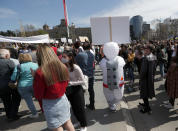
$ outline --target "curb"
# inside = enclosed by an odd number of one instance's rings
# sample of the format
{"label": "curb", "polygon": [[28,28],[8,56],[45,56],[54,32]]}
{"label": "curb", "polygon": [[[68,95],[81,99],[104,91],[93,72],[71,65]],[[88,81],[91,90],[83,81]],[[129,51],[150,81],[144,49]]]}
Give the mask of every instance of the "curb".
{"label": "curb", "polygon": [[136,127],[132,116],[130,110],[129,112],[129,108],[126,100],[124,96],[123,98],[123,101],[120,102],[121,107],[124,118],[126,122],[126,130],[129,131],[136,131]]}

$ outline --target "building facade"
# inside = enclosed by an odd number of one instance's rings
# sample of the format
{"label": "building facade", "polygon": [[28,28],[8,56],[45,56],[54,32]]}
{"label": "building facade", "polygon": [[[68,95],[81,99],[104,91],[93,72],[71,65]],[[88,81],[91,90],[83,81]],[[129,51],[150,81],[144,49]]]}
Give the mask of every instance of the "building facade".
{"label": "building facade", "polygon": [[[88,37],[90,42],[91,42],[92,38],[91,37],[91,29],[90,27],[80,28],[76,28],[74,24],[73,24],[69,26],[69,38],[67,39],[72,39],[74,43],[79,37],[80,36],[84,36]],[[51,29],[47,30],[47,31],[49,34],[50,38],[54,39],[59,40],[62,38],[67,38],[67,28],[65,24],[65,20],[63,19],[61,19],[60,24],[61,25],[57,25],[55,26]],[[47,27],[45,24],[44,27]]]}
{"label": "building facade", "polygon": [[130,21],[130,26],[131,26],[133,31],[133,35],[134,39],[138,40],[141,39],[142,34],[143,30],[143,17],[139,15],[132,17]]}

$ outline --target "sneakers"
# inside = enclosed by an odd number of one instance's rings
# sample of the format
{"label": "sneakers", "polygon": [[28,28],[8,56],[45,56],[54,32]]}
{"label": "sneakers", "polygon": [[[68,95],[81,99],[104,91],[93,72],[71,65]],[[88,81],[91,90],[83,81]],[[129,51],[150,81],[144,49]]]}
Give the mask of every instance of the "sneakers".
{"label": "sneakers", "polygon": [[117,112],[117,106],[118,105],[114,104],[109,107],[110,111],[115,112]]}
{"label": "sneakers", "polygon": [[12,122],[20,119],[20,116],[16,115],[18,116],[16,116],[12,118],[8,118],[8,122]]}
{"label": "sneakers", "polygon": [[95,110],[95,106],[92,106],[89,104],[85,106],[87,107],[87,108],[91,110]]}
{"label": "sneakers", "polygon": [[152,114],[152,111],[150,107],[148,108],[144,107],[144,108],[140,110],[140,113],[144,114],[147,113],[150,115]]}
{"label": "sneakers", "polygon": [[173,109],[174,107],[169,103],[163,106],[166,107],[168,109]]}
{"label": "sneakers", "polygon": [[168,101],[163,101],[163,104],[168,104],[170,102]]}
{"label": "sneakers", "polygon": [[31,118],[32,118],[32,119],[40,117],[39,116],[39,114],[37,112],[34,116],[33,114],[28,117]]}
{"label": "sneakers", "polygon": [[80,131],[87,131],[87,127],[82,127],[81,126]]}

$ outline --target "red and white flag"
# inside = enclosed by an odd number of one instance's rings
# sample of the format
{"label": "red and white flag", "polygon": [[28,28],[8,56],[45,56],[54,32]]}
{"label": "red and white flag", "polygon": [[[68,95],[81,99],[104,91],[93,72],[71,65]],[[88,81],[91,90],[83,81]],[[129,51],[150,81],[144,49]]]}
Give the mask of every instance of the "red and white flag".
{"label": "red and white flag", "polygon": [[67,1],[63,0],[64,11],[65,21],[67,28],[69,23],[68,19],[68,15],[66,2]]}

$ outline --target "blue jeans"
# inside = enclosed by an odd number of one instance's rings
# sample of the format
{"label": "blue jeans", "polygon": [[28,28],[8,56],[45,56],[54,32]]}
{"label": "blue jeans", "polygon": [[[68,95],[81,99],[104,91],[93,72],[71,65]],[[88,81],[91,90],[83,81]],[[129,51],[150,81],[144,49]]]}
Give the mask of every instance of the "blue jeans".
{"label": "blue jeans", "polygon": [[89,78],[88,85],[89,89],[88,87],[89,96],[90,104],[92,106],[94,106],[95,101],[95,97],[94,86],[94,77],[90,77],[92,78]]}
{"label": "blue jeans", "polygon": [[134,81],[134,70],[131,66],[130,68],[129,66],[128,71],[130,81]]}
{"label": "blue jeans", "polygon": [[33,87],[32,86],[30,87],[22,87],[18,88],[18,90],[22,98],[24,98],[25,101],[28,107],[34,116],[35,115],[36,115],[37,112],[32,99],[33,93]]}
{"label": "blue jeans", "polygon": [[160,69],[161,77],[164,77],[164,63],[159,63]]}

